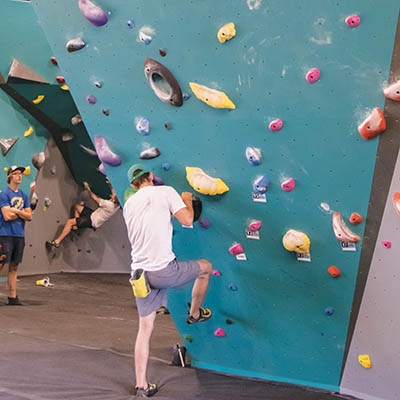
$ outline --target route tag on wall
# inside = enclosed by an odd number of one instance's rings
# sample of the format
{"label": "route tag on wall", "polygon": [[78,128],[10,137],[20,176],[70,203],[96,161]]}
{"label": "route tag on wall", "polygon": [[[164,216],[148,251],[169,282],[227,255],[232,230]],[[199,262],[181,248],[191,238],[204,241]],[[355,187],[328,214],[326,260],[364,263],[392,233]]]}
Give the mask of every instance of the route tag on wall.
{"label": "route tag on wall", "polygon": [[246,231],[246,238],[251,239],[259,240],[260,239],[260,235],[259,231],[251,232],[253,231],[247,230]]}
{"label": "route tag on wall", "polygon": [[254,192],[253,191],[252,196],[254,202],[258,202],[267,203],[267,201],[266,194],[264,193],[262,194]]}
{"label": "route tag on wall", "polygon": [[343,252],[344,251],[356,251],[356,244],[351,242],[340,242],[340,244]]}
{"label": "route tag on wall", "polygon": [[311,261],[311,257],[310,253],[296,253],[297,259],[298,261],[302,261],[309,262]]}

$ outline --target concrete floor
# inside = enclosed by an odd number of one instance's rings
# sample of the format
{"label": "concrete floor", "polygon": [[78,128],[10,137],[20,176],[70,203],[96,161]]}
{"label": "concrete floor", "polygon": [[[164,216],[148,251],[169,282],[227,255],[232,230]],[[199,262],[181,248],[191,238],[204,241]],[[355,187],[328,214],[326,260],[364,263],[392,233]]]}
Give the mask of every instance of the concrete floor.
{"label": "concrete floor", "polygon": [[[101,399],[114,400],[131,399],[134,382],[133,351],[137,328],[137,315],[135,303],[128,281],[129,276],[124,274],[62,274],[49,275],[51,287],[36,286],[36,281],[44,276],[24,276],[19,279],[18,293],[25,306],[18,307],[6,306],[6,282],[0,282],[0,399],[10,400],[75,399]],[[193,368],[183,368],[169,365],[172,360],[172,347],[181,341],[170,315],[158,315],[151,345],[151,357],[149,367],[149,379],[159,385],[160,390],[155,399],[256,399],[327,400],[345,398],[337,394],[317,391],[291,385],[284,385],[223,375]]]}

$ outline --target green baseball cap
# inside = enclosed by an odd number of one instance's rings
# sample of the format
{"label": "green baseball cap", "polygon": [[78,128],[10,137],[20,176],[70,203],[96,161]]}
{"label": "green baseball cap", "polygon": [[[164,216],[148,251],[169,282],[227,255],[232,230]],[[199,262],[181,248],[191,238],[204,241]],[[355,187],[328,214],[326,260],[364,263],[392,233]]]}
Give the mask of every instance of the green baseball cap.
{"label": "green baseball cap", "polygon": [[[127,177],[129,182],[131,183],[134,180],[138,178],[144,174],[150,172],[141,164],[133,164],[129,169],[127,173]],[[134,174],[135,171],[139,170],[135,173],[137,174]]]}

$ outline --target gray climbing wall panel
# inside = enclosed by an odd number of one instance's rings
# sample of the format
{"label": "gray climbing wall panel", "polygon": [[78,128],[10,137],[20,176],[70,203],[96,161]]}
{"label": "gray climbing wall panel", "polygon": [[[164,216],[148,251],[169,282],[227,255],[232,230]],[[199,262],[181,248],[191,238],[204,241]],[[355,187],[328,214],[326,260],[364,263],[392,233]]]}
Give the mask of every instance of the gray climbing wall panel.
{"label": "gray climbing wall panel", "polygon": [[[69,86],[90,135],[102,135],[123,163],[118,168],[107,167],[107,173],[121,198],[127,185],[126,171],[146,147],[157,146],[162,156],[144,162],[159,176],[179,190],[192,190],[185,178],[185,166],[200,167],[211,176],[222,178],[230,188],[229,192],[216,197],[202,195],[204,214],[211,222],[211,229],[204,230],[197,224],[190,230],[175,226],[176,254],[182,258],[209,258],[222,275],[213,277],[207,301],[214,311],[212,323],[187,327],[184,322],[189,289],[170,296],[170,305],[177,327],[194,359],[193,365],[225,372],[291,382],[336,390],[339,386],[362,242],[358,243],[355,251],[343,251],[332,231],[332,212],[337,210],[346,220],[354,210],[366,218],[378,140],[366,142],[357,134],[357,127],[372,108],[384,106],[382,87],[388,78],[398,12],[397,1],[385,1],[385,7],[378,7],[375,1],[330,2],[312,1],[227,1],[223,2],[139,1],[135,2],[98,0],[97,4],[108,13],[109,22],[101,27],[94,27],[82,16],[76,2],[54,1],[31,2]],[[151,90],[143,72],[143,59],[154,58],[169,68],[190,98],[179,109],[162,103]],[[196,99],[188,86],[192,81],[226,92],[236,106],[235,110],[214,109]],[[304,231],[311,240],[311,262],[297,261],[295,254],[282,248],[282,237],[289,228]],[[261,174],[271,181],[266,203],[252,201],[252,183]],[[217,41],[217,31],[228,22],[236,23],[237,36],[223,45]],[[252,219],[263,221],[259,240],[246,239],[245,230]],[[246,147],[260,148],[262,155],[260,166],[249,165],[245,156]],[[151,129],[149,136],[138,135],[134,120],[142,116],[149,118]],[[83,49],[69,54],[65,46],[68,40],[80,37],[87,43]],[[236,241],[243,245],[247,260],[238,260],[227,251]],[[307,82],[304,75],[314,66],[321,70],[320,80],[313,84]],[[354,12],[361,16],[361,26],[350,29],[343,20]],[[296,189],[288,194],[279,185],[291,176],[297,181]],[[271,132],[267,125],[278,117],[285,123],[279,132]],[[327,272],[329,265],[336,265],[343,271],[340,278],[332,279]],[[139,39],[140,30],[153,37],[148,46]],[[362,237],[364,228],[362,224],[351,228]],[[97,96],[96,105],[87,101],[87,95]],[[214,336],[217,328],[222,328],[227,336]],[[172,166],[167,172],[161,167],[166,161]],[[326,307],[333,307],[333,315],[325,314]],[[172,130],[164,129],[165,122],[171,124]],[[159,53],[159,48],[167,51],[164,58]],[[101,110],[105,108],[110,111],[107,117]]]}

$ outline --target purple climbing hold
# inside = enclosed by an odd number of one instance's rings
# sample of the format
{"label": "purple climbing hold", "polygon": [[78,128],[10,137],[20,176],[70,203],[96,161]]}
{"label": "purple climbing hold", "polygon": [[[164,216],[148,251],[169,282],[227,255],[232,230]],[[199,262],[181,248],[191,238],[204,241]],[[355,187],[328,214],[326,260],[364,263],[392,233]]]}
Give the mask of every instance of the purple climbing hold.
{"label": "purple climbing hold", "polygon": [[283,122],[280,118],[273,120],[269,125],[269,129],[272,131],[277,131],[281,130],[283,126]]}
{"label": "purple climbing hold", "polygon": [[103,26],[108,22],[108,18],[106,13],[99,7],[89,0],[78,0],[78,5],[81,12],[86,19],[91,23],[96,26]]}
{"label": "purple climbing hold", "polygon": [[211,225],[211,224],[210,220],[205,217],[200,217],[199,220],[199,224],[201,228],[205,229],[209,229]]}
{"label": "purple climbing hold", "polygon": [[108,145],[107,141],[102,136],[98,135],[94,135],[94,145],[98,156],[101,162],[105,164],[113,167],[118,166],[121,164],[121,160],[119,156],[112,152]]}
{"label": "purple climbing hold", "polygon": [[104,175],[105,176],[107,176],[107,174],[105,170],[105,168],[102,162],[100,165],[99,163],[98,170],[98,171]]}
{"label": "purple climbing hold", "polygon": [[360,25],[360,17],[356,14],[352,14],[354,15],[347,16],[345,20],[346,25],[352,28],[357,27]]}
{"label": "purple climbing hold", "polygon": [[163,179],[153,174],[153,184],[156,186],[160,186],[164,185],[164,183]]}
{"label": "purple climbing hold", "polygon": [[317,68],[313,68],[309,70],[306,75],[306,80],[310,83],[314,83],[318,81],[320,77],[320,70]]}
{"label": "purple climbing hold", "polygon": [[86,98],[86,100],[89,102],[87,103],[94,105],[92,104],[96,104],[97,100],[95,96],[93,95],[88,95]]}

